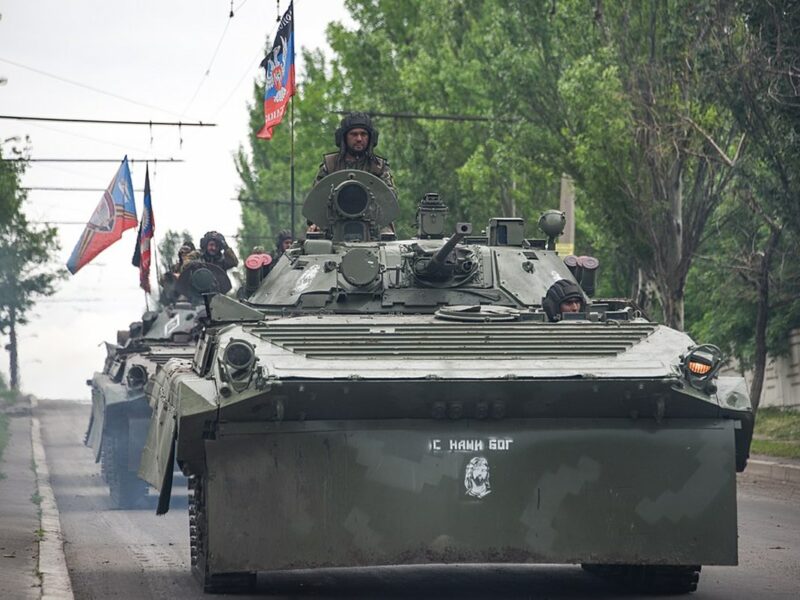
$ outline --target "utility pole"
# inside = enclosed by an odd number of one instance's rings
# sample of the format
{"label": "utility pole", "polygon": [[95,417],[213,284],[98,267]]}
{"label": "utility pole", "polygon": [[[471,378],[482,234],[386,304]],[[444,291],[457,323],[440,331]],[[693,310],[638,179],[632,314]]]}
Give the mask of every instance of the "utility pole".
{"label": "utility pole", "polygon": [[560,210],[565,214],[566,220],[566,225],[563,233],[556,245],[557,252],[563,256],[569,255],[575,253],[575,189],[573,180],[566,174],[562,174],[560,186]]}

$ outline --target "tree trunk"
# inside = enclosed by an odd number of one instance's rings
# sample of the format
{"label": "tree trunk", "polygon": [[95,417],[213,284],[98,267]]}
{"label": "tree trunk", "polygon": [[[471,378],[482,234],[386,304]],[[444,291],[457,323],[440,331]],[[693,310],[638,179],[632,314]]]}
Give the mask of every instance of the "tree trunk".
{"label": "tree trunk", "polygon": [[17,391],[19,387],[18,358],[17,349],[16,320],[16,311],[14,307],[11,307],[9,314],[9,342],[8,346],[10,365],[10,386],[12,390]]}
{"label": "tree trunk", "polygon": [[765,250],[760,262],[757,286],[757,307],[755,327],[755,340],[753,378],[751,384],[750,395],[754,413],[756,413],[760,403],[764,380],[767,357],[767,345],[766,336],[769,313],[769,277],[772,258],[777,247],[781,233],[781,229],[774,227],[770,227],[770,234]]}

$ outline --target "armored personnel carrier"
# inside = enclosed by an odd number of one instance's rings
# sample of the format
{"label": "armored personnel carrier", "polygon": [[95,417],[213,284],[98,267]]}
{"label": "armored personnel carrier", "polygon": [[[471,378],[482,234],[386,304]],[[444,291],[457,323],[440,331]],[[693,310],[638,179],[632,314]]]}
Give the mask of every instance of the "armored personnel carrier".
{"label": "armored personnel carrier", "polygon": [[[171,360],[155,377],[149,397],[154,410],[139,473],[160,491],[159,513],[169,509],[173,458],[190,478],[190,533],[192,568],[208,591],[252,586],[258,573],[374,566],[481,563],[572,563],[651,591],[687,592],[696,588],[701,564],[737,564],[736,472],[745,468],[754,419],[742,379],[717,377],[722,358],[715,346],[698,345],[685,334],[645,319],[634,305],[622,300],[590,300],[597,260],[558,257],[554,244],[564,225],[562,213],[549,212],[540,221],[546,240],[526,239],[522,219],[496,218],[478,235],[467,222],[445,227],[446,207],[429,193],[419,205],[417,238],[395,240],[396,198],[377,177],[357,170],[329,174],[309,193],[303,214],[322,230],[286,252],[243,302],[217,294],[209,300],[210,320],[192,360]],[[581,312],[553,314],[542,309],[549,288],[561,280],[579,285]]]}
{"label": "armored personnel carrier", "polygon": [[231,285],[222,269],[199,262],[192,265],[176,284],[179,288],[177,295],[188,301],[174,302],[155,311],[145,311],[141,320],[131,324],[128,330],[117,331],[117,344],[106,343],[107,354],[103,369],[86,382],[92,388],[92,410],[85,443],[93,449],[96,461],[101,462],[101,472],[109,487],[112,506],[123,509],[141,507],[148,492],[147,484],[137,476],[137,472],[152,412],[144,394],[150,378],[171,358],[192,358],[201,328],[202,318],[205,314],[202,297],[194,287],[199,284],[201,289],[229,290]]}

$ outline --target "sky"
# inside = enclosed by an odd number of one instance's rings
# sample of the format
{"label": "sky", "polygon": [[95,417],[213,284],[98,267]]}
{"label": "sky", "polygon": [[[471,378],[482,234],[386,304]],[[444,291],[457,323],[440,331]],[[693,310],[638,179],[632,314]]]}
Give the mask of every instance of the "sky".
{"label": "sky", "polygon": [[[248,143],[248,110],[254,81],[264,81],[258,65],[277,30],[276,0],[140,0],[136,2],[92,0],[5,0],[0,7],[0,82],[0,115],[118,120],[169,121],[216,123],[216,127],[192,128],[73,124],[0,119],[0,143],[9,138],[29,136],[31,158],[134,159],[131,169],[135,189],[143,188],[146,159],[162,159],[149,165],[157,241],[167,229],[192,231],[196,242],[206,230],[216,229],[232,239],[240,224],[239,204],[235,200],[239,180],[232,158],[238,147]],[[18,333],[22,390],[44,398],[88,399],[90,392],[85,381],[102,368],[105,356],[104,341],[115,341],[117,329],[125,329],[145,311],[145,297],[138,285],[138,270],[130,264],[137,232],[133,228],[78,273],[59,283],[57,294],[39,301]],[[61,248],[54,263],[63,266],[103,193],[30,190],[25,212],[30,220],[58,225]],[[119,166],[113,163],[31,163],[22,180],[23,187],[106,188]],[[352,24],[342,0],[296,0],[294,9],[298,81],[302,82],[304,68],[299,47],[328,49],[324,31],[330,21]],[[1,353],[0,370],[8,377],[8,355]],[[137,211],[141,214],[142,193],[136,192]],[[4,142],[4,156],[18,142]],[[288,6],[288,0],[279,0],[281,14]],[[164,163],[169,158],[184,160],[180,163]]]}

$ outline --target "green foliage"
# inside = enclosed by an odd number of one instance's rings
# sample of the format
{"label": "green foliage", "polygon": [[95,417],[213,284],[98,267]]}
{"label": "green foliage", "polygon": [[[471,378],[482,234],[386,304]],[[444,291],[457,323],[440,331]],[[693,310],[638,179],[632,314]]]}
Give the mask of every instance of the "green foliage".
{"label": "green foliage", "polygon": [[24,163],[5,163],[0,160],[0,166],[3,170],[3,184],[9,187],[3,193],[13,193],[14,199],[4,200],[5,210],[12,210],[12,214],[5,214],[4,220],[0,220],[0,334],[9,335],[8,347],[10,363],[11,387],[16,390],[19,382],[17,358],[18,354],[16,328],[27,323],[27,314],[34,304],[37,297],[51,295],[55,291],[54,282],[65,275],[65,270],[53,270],[49,263],[59,249],[56,229],[52,227],[34,227],[29,224],[22,210],[25,195],[19,185],[19,178],[24,169]]}
{"label": "green foliage", "polygon": [[[634,297],[653,315],[681,327],[684,304],[687,328],[704,341],[716,342],[746,365],[753,363],[757,290],[753,277],[770,230],[746,199],[754,199],[783,229],[771,271],[770,318],[767,335],[770,352],[785,348],[787,330],[800,325],[800,274],[790,254],[800,238],[800,154],[796,151],[800,128],[796,81],[788,76],[800,34],[800,10],[786,0],[764,3],[747,0],[679,0],[588,3],[583,0],[346,0],[355,26],[329,25],[327,37],[335,55],[328,62],[319,51],[305,51],[306,67],[294,103],[297,199],[300,206],[324,153],[335,150],[332,140],[341,109],[373,112],[478,116],[488,120],[437,120],[376,117],[381,134],[378,153],[391,159],[402,212],[396,224],[400,236],[412,235],[417,202],[427,192],[438,191],[450,208],[450,221],[472,221],[478,230],[492,216],[525,216],[530,237],[540,210],[557,206],[561,174],[570,174],[577,186],[576,252],[600,257],[599,295]],[[288,201],[290,143],[288,121],[278,127],[271,142],[254,139],[262,123],[262,89],[256,84],[250,109],[251,137],[248,152],[241,148],[236,161],[242,179],[240,249],[244,255],[256,243],[272,248],[275,232],[289,225]]]}
{"label": "green foliage", "polygon": [[171,272],[178,259],[178,251],[181,245],[188,241],[193,241],[191,234],[187,229],[180,232],[170,229],[165,232],[165,233],[158,245],[159,263],[161,267],[161,272],[166,273]]}
{"label": "green foliage", "polygon": [[[26,166],[25,162],[9,160],[3,160],[3,148],[0,144],[0,226],[4,225],[9,223],[12,217],[18,210],[25,196],[24,191],[19,189],[19,180]],[[17,149],[12,150],[7,158],[12,159],[20,158],[21,154]]]}
{"label": "green foliage", "polygon": [[53,270],[49,263],[59,249],[56,227],[35,227],[29,224],[26,218],[21,212],[17,212],[6,224],[0,225],[0,333],[6,334],[13,324],[21,325],[27,322],[27,313],[34,304],[37,296],[51,295],[55,291],[54,282],[65,275],[63,270]]}
{"label": "green foliage", "polygon": [[800,443],[796,442],[786,442],[769,440],[753,439],[751,446],[751,452],[754,454],[760,454],[780,458],[789,458],[800,459]]}
{"label": "green foliage", "polygon": [[[291,135],[290,122],[292,111],[288,111],[282,123],[273,129],[273,138],[267,141],[256,138],[255,134],[263,125],[263,88],[254,85],[253,95],[254,101],[250,109],[250,153],[240,148],[236,158],[236,165],[242,181],[238,194],[242,210],[242,225],[239,232],[239,252],[243,257],[249,254],[253,246],[262,245],[269,251],[275,246],[277,233],[281,230],[290,228],[291,218],[290,206],[291,186]],[[295,197],[297,201],[296,220],[298,231],[305,231],[305,221],[301,215],[302,200],[311,188],[324,153],[334,151],[333,134],[340,117],[331,112],[332,108],[341,105],[341,94],[335,82],[343,78],[337,67],[328,67],[322,52],[305,52],[306,75],[294,100]]]}
{"label": "green foliage", "polygon": [[767,407],[759,410],[755,425],[754,436],[751,448],[753,453],[786,458],[800,458],[800,412],[774,407]]}

